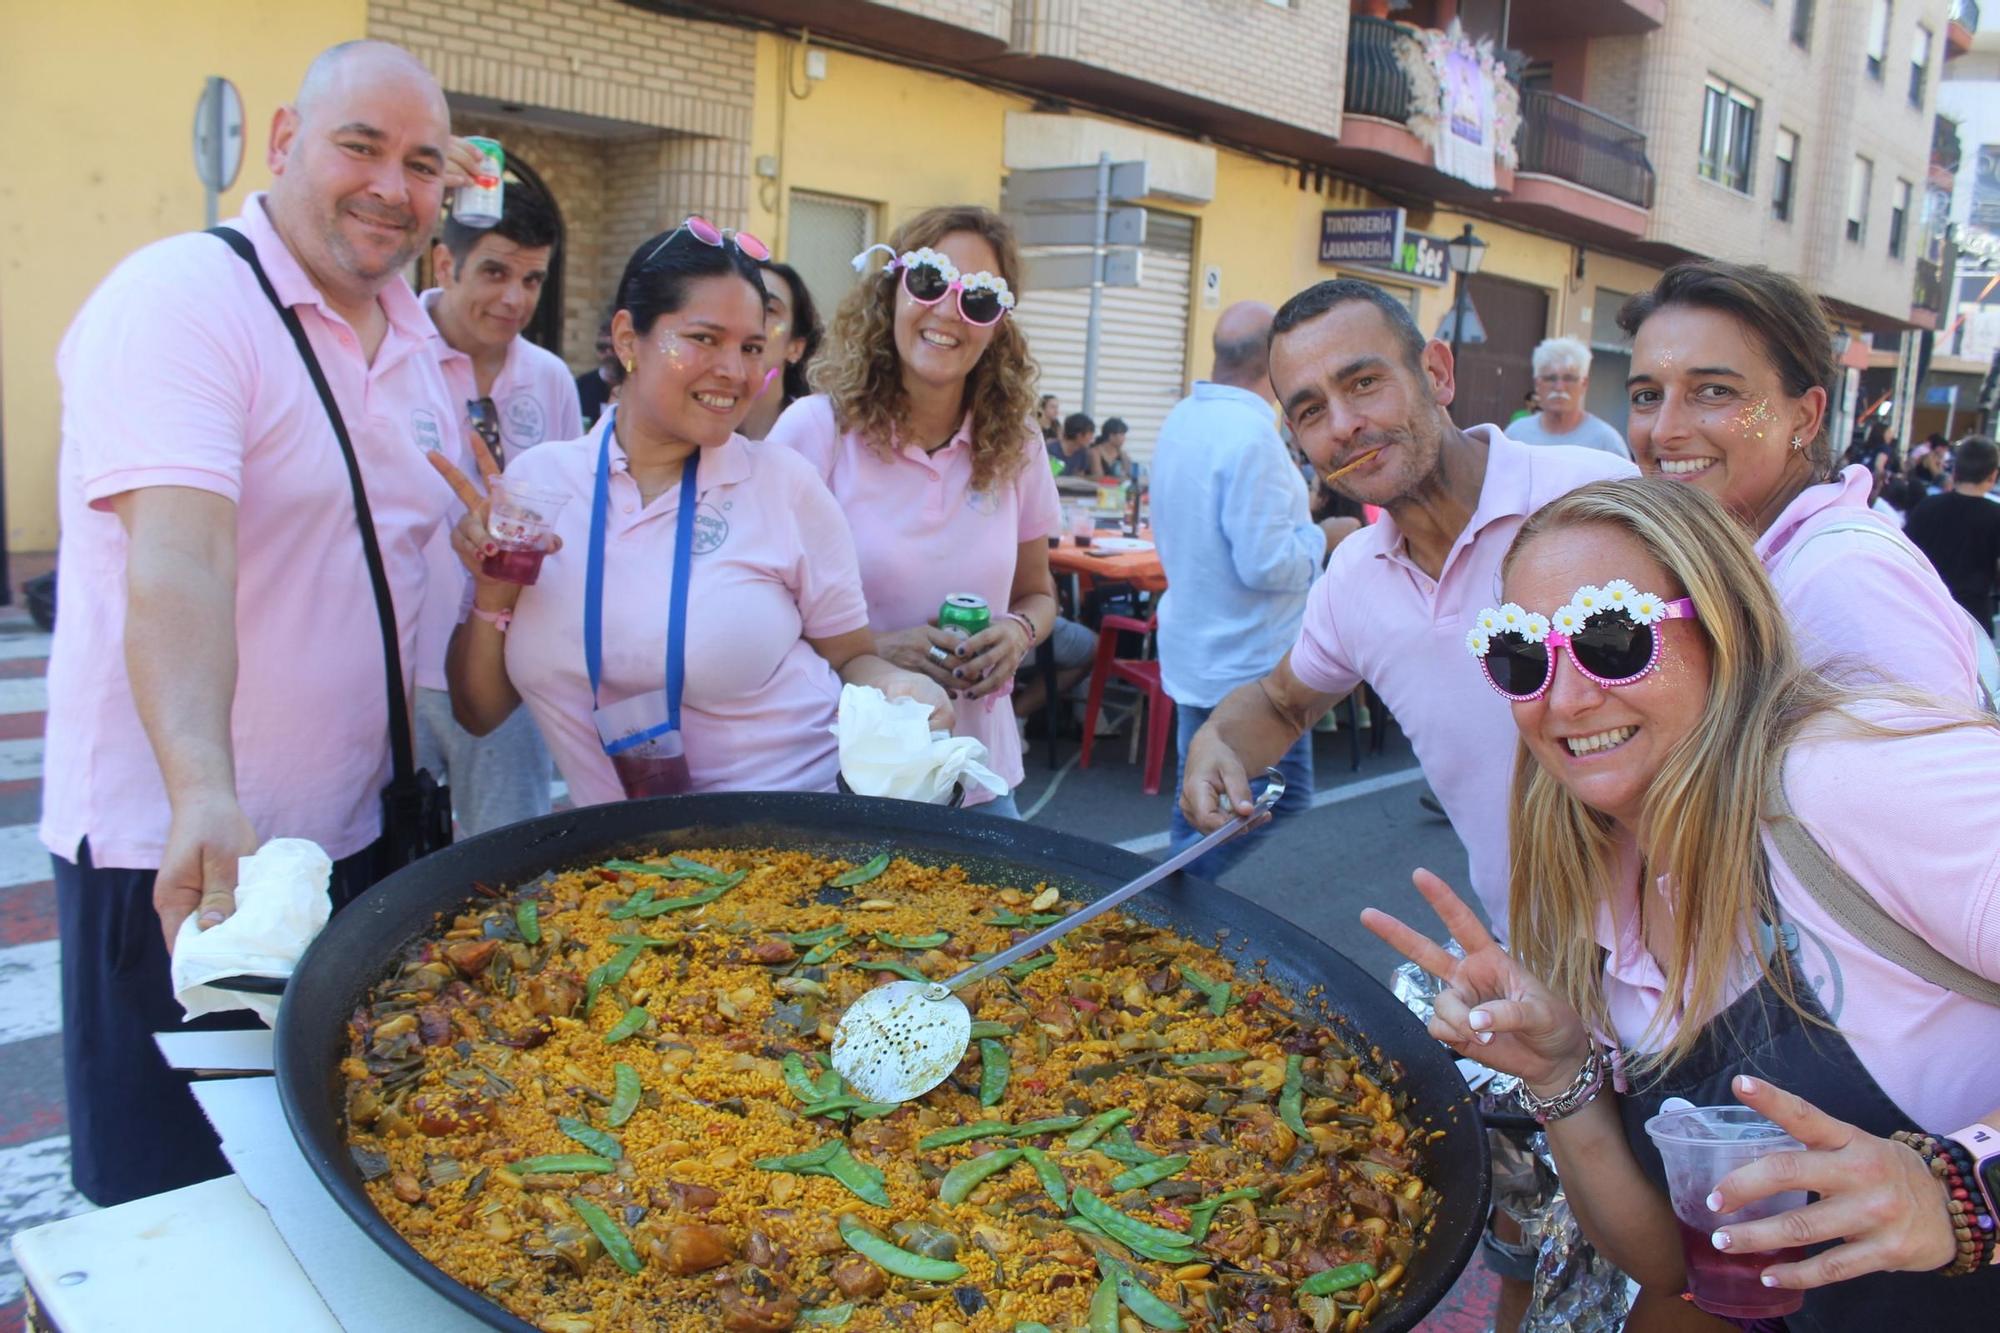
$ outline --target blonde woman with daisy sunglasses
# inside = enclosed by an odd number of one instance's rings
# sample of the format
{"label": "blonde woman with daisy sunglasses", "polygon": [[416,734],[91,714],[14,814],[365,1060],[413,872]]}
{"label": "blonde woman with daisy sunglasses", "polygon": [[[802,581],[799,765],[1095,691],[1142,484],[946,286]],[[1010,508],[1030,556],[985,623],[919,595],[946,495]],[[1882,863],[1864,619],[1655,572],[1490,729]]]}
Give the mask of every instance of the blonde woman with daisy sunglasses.
{"label": "blonde woman with daisy sunglasses", "polygon": [[[1371,908],[1362,919],[1377,935],[1447,982],[1430,1030],[1461,1053],[1523,1078],[1586,1236],[1646,1289],[1651,1311],[1674,1310],[1686,1277],[1682,1243],[1759,1258],[1762,1284],[1799,1293],[1787,1331],[1901,1326],[1930,1329],[1983,1327],[2000,1301],[2000,1266],[1972,1267],[1993,1252],[1963,1234],[1978,1224],[1979,1200],[1953,1199],[1935,1166],[1938,1140],[2000,1119],[2000,845],[1987,808],[2000,783],[2000,725],[1958,703],[1889,688],[1859,694],[1802,667],[1785,614],[1742,529],[1699,488],[1645,478],[1590,484],[1529,518],[1502,565],[1503,603],[1481,614],[1467,634],[1465,665],[1509,701],[1520,737],[1511,832],[1510,951],[1503,951],[1449,887],[1421,870],[1416,884],[1466,951],[1457,959],[1403,923]],[[1671,1096],[1708,1106],[1740,1101],[1779,1123],[1805,1146],[1725,1177],[1708,1206],[1726,1220],[1712,1235],[1678,1231],[1644,1123]],[[1756,1222],[1725,1217],[1766,1195],[1810,1190],[1818,1201]]]}

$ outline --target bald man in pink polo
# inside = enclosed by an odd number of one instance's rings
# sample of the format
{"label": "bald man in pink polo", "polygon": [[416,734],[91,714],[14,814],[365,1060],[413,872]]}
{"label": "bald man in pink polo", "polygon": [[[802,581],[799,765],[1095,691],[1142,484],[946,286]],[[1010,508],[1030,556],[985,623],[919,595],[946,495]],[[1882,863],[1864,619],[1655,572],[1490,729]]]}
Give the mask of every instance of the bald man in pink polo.
{"label": "bald man in pink polo", "polygon": [[[168,941],[192,912],[207,926],[231,911],[237,861],[272,836],[308,837],[335,859],[336,902],[372,883],[389,762],[385,646],[341,449],[299,352],[248,264],[219,238],[189,233],[132,254],[91,294],[62,343],[60,617],[50,661],[42,840],[53,855],[61,934],[65,1075],[75,1185],[106,1206],[228,1172],[214,1136],[186,1088],[156,1053],[150,1034],[180,1025],[168,978]],[[324,52],[272,124],[267,160],[275,181],[228,225],[249,240],[277,295],[301,320],[354,443],[388,580],[407,691],[425,575],[424,546],[453,498],[426,458],[458,420],[433,347],[433,325],[399,273],[430,236],[455,155],[443,93],[419,61],[388,43],[355,41]]]}

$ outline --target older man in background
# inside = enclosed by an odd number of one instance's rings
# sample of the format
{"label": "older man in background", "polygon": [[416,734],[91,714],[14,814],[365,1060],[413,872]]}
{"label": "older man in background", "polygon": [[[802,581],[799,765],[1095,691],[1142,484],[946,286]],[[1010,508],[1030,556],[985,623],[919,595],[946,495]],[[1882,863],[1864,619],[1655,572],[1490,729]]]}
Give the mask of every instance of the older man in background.
{"label": "older man in background", "polygon": [[379,620],[342,451],[301,357],[253,271],[222,239],[194,233],[159,241],[125,259],[86,301],[58,352],[62,393],[60,617],[50,658],[42,841],[52,855],[60,929],[64,1067],[74,1182],[85,1198],[107,1206],[227,1173],[228,1166],[184,1079],[167,1068],[151,1036],[182,1021],[169,981],[169,942],[192,914],[204,929],[232,912],[238,862],[271,836],[306,837],[334,858],[334,901],[342,903],[374,882],[390,758],[385,628],[394,631],[406,698],[425,577],[424,544],[443,521],[453,495],[425,458],[458,420],[433,348],[434,327],[400,273],[429,239],[456,154],[442,90],[416,58],[385,42],[337,45],[312,62],[293,104],[275,113],[266,159],[275,181],[227,225],[246,238],[278,297],[298,315],[346,422],[373,516],[394,618]]}
{"label": "older man in background", "polygon": [[[1152,477],[1152,523],[1169,588],[1160,606],[1158,638],[1163,684],[1176,705],[1178,753],[1184,764],[1190,742],[1216,705],[1238,687],[1262,678],[1277,665],[1298,635],[1310,588],[1332,547],[1360,526],[1353,517],[1311,522],[1307,487],[1278,431],[1269,360],[1274,312],[1264,304],[1243,301],[1222,312],[1214,329],[1214,370],[1167,417],[1157,438]],[[1314,788],[1311,732],[1296,737],[1276,764],[1287,781],[1280,814],[1308,809]],[[1262,830],[1207,853],[1196,868],[1211,880],[1228,871],[1262,835]],[[1170,831],[1177,850],[1202,836],[1175,806]]]}
{"label": "older man in background", "polygon": [[1545,339],[1531,354],[1539,412],[1518,417],[1504,428],[1509,437],[1527,444],[1559,444],[1592,448],[1629,460],[1631,456],[1627,443],[1617,429],[1585,409],[1592,353],[1584,343],[1571,337]]}

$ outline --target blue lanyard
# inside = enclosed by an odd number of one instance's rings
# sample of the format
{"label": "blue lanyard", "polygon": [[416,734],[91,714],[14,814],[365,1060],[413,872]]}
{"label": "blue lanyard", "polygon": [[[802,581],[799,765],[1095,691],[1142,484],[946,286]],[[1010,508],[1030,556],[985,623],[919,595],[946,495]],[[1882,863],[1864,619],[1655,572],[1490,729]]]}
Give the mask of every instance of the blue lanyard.
{"label": "blue lanyard", "polygon": [[[665,690],[667,698],[667,730],[679,730],[684,677],[685,634],[695,511],[698,503],[697,474],[699,452],[690,453],[684,465],[677,522],[665,670]],[[610,447],[615,421],[615,408],[606,414],[596,467],[588,545],[584,616],[584,647],[594,706],[599,692],[602,670],[602,610],[606,533],[609,504]]]}

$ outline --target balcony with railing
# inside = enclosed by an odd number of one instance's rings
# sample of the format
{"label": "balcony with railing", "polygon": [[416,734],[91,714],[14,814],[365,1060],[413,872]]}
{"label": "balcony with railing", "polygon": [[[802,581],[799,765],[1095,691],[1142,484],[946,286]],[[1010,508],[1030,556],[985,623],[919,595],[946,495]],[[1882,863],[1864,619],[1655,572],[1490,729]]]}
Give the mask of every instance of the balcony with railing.
{"label": "balcony with railing", "polygon": [[1404,32],[1403,26],[1392,21],[1356,15],[1350,20],[1344,107],[1346,113],[1406,123],[1410,117],[1411,87],[1397,54],[1397,42]]}
{"label": "balcony with railing", "polygon": [[1980,7],[1976,0],[1953,0],[1947,23],[1945,45],[1947,59],[1966,54],[1971,48],[1973,35],[1978,31],[1980,16]]}
{"label": "balcony with railing", "polygon": [[1647,155],[1647,139],[1643,132],[1578,101],[1544,89],[1530,88],[1521,93],[1522,124],[1518,143],[1520,172],[1553,176],[1648,210],[1654,202],[1655,174]]}

